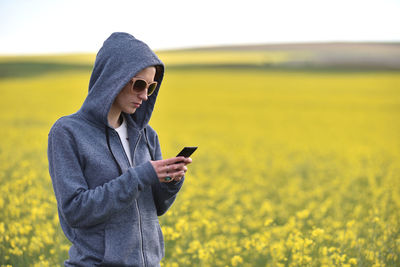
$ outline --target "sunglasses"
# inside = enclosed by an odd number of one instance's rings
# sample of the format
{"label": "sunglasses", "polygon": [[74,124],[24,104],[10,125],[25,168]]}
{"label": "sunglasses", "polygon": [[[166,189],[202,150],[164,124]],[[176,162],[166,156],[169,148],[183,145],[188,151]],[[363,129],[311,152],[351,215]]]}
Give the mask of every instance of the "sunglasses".
{"label": "sunglasses", "polygon": [[134,78],[130,81],[132,84],[132,90],[136,93],[142,93],[146,88],[148,89],[147,94],[147,96],[149,96],[154,92],[156,88],[158,83],[156,81],[149,83],[143,79],[141,78]]}

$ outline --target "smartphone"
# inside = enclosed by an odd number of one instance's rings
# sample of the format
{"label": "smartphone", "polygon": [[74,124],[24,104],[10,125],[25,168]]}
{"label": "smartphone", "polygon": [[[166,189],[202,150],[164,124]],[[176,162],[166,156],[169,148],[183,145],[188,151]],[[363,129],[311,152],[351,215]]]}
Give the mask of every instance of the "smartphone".
{"label": "smartphone", "polygon": [[[198,147],[185,147],[181,150],[182,151],[178,153],[177,157],[182,156],[184,156],[186,158],[190,156]],[[179,163],[181,162],[176,162]]]}

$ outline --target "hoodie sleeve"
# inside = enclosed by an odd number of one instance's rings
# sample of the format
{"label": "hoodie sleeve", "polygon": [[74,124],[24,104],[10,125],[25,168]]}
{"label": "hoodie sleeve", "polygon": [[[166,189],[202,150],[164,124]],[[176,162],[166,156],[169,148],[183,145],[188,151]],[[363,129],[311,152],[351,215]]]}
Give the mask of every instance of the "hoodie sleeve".
{"label": "hoodie sleeve", "polygon": [[101,223],[107,220],[112,215],[120,212],[130,205],[139,195],[141,190],[147,185],[151,185],[158,182],[157,175],[150,162],[139,165],[134,168],[129,168],[128,171],[106,183],[93,189],[89,189],[84,176],[75,142],[68,132],[60,126],[54,126],[49,134],[48,145],[48,151],[49,169],[58,205],[59,211],[69,225],[76,228],[87,227]]}
{"label": "hoodie sleeve", "polygon": [[[176,195],[182,187],[185,177],[183,177],[180,182],[161,183],[153,184],[152,186],[153,194],[157,210],[157,215],[160,216],[164,214],[169,208],[173,203],[176,197]],[[158,137],[156,134],[155,139],[155,160],[162,160],[162,156]]]}

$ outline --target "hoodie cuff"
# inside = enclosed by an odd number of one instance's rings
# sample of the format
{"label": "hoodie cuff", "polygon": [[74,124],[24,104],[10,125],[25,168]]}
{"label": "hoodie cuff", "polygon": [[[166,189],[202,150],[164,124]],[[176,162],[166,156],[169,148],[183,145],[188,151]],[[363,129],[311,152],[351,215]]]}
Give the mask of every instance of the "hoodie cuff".
{"label": "hoodie cuff", "polygon": [[149,185],[151,185],[159,183],[159,180],[157,174],[154,169],[150,161],[149,161],[145,163],[129,169],[129,171],[134,172],[136,172],[136,175],[134,174],[133,176],[137,176],[139,184],[143,187]]}

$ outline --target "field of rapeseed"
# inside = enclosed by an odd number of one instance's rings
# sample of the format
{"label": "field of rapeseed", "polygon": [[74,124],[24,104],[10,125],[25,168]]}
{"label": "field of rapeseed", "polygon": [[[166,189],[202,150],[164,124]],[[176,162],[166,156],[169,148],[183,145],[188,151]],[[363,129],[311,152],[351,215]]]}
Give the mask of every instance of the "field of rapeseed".
{"label": "field of rapeseed", "polygon": [[[173,207],[160,219],[166,242],[166,255],[162,266],[400,266],[400,75],[395,72],[289,72],[260,69],[195,69],[167,69],[151,124],[159,132],[164,158],[173,157],[184,145],[196,145],[200,147],[194,155],[184,186]],[[48,171],[46,152],[48,131],[58,117],[75,112],[80,106],[86,96],[90,70],[84,69],[78,71],[63,70],[24,77],[2,77],[0,84],[0,266],[59,266],[67,256],[69,245],[59,226],[55,200]]]}

